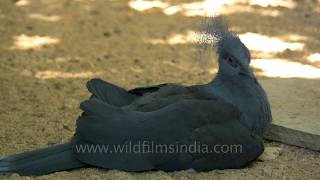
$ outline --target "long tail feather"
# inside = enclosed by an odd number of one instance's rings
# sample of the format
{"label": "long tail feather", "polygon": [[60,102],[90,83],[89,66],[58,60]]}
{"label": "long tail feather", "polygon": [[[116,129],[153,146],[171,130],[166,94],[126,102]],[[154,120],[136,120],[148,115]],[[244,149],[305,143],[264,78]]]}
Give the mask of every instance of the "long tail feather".
{"label": "long tail feather", "polygon": [[71,143],[67,143],[43,149],[36,150],[19,154],[4,157],[0,158],[0,174],[7,175],[12,173],[16,173],[27,176],[34,175],[42,175],[47,174],[53,172],[72,169],[85,166],[86,165],[76,159],[72,151],[71,147]]}

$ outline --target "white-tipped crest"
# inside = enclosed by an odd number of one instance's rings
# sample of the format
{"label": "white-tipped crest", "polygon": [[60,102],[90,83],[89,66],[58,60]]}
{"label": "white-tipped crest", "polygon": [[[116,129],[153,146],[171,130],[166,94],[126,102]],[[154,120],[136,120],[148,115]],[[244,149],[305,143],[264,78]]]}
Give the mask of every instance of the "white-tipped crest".
{"label": "white-tipped crest", "polygon": [[[205,58],[209,58],[207,56],[208,54],[210,58],[213,51],[213,48],[216,48],[216,53],[219,54],[224,51],[233,51],[239,47],[244,50],[243,52],[248,54],[248,57],[250,57],[250,54],[245,46],[240,40],[238,36],[236,34],[229,30],[228,26],[223,17],[219,16],[210,16],[205,18],[204,19],[201,24],[200,32],[198,36],[198,42],[201,55],[201,59]],[[206,57],[202,56],[206,55]]]}

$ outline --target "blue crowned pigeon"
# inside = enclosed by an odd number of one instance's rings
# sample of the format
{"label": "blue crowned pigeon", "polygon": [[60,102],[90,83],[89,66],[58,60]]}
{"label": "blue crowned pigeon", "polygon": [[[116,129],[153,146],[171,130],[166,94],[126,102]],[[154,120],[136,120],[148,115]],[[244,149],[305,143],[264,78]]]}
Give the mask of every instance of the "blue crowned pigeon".
{"label": "blue crowned pigeon", "polygon": [[214,169],[241,168],[257,158],[264,150],[263,135],[271,121],[271,114],[267,96],[250,69],[250,53],[246,47],[235,34],[230,31],[225,23],[218,17],[211,17],[207,23],[201,43],[215,45],[217,50],[219,69],[216,77],[209,83],[200,85],[186,86],[174,84],[164,84],[127,90],[99,79],[92,79],[87,84],[87,88],[93,94],[89,99],[81,103],[80,107],[83,111],[76,124],[76,132],[73,138],[67,143],[47,148],[4,157],[0,159],[0,173],[6,174],[15,173],[22,175],[41,175],[59,171],[89,166],[130,171],[139,171],[154,170],[173,171],[191,169],[198,171],[206,171]]}

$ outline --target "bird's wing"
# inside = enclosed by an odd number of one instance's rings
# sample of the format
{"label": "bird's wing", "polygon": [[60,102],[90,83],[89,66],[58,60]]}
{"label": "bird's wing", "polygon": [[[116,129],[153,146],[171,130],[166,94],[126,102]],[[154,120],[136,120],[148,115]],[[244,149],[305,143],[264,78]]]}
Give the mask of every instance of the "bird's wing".
{"label": "bird's wing", "polygon": [[128,91],[122,88],[100,79],[93,79],[87,82],[87,87],[88,91],[92,93],[91,99],[96,98],[102,100],[102,101],[114,106],[120,107],[128,105],[141,96],[142,96],[148,93],[152,93],[157,91],[162,87],[169,85],[170,84],[161,84],[152,86],[140,87],[129,90]]}
{"label": "bird's wing", "polygon": [[[141,171],[153,169],[157,169],[169,171],[193,168],[198,170],[222,169],[227,168],[239,168],[247,164],[253,160],[263,152],[263,144],[261,138],[251,133],[243,122],[244,116],[232,105],[227,103],[220,99],[212,100],[201,100],[193,99],[179,101],[152,112],[141,112],[131,111],[109,105],[96,99],[92,99],[81,103],[81,109],[85,111],[82,116],[77,120],[77,129],[76,142],[74,150],[76,157],[81,161],[89,164],[106,168],[127,170],[130,171]],[[183,145],[189,147],[196,142],[209,147],[208,152],[182,152],[178,149]],[[225,152],[226,149],[221,149],[222,145],[230,150],[232,145],[234,146],[241,147],[241,150],[230,152]],[[167,147],[167,152],[159,151],[159,146],[163,147]],[[173,148],[174,151],[168,151],[168,148]],[[216,151],[215,145],[220,145]]]}
{"label": "bird's wing", "polygon": [[91,99],[94,98],[100,99],[102,101],[114,106],[118,106],[119,107],[130,104],[136,97],[135,95],[129,93],[124,89],[122,88],[107,82],[100,79],[93,79],[87,82],[87,87],[88,91],[92,93]]}
{"label": "bird's wing", "polygon": [[169,84],[166,83],[162,84],[150,86],[142,87],[135,88],[128,91],[129,93],[140,96],[144,95],[146,93],[150,93],[154,92],[158,90],[162,87],[167,85]]}
{"label": "bird's wing", "polygon": [[168,84],[161,86],[157,86],[158,89],[154,91],[151,93],[146,93],[141,96],[140,96],[134,101],[130,104],[122,108],[125,108],[129,110],[137,111],[146,112],[154,111],[182,100],[191,99],[199,99],[197,100],[204,99],[211,99],[211,100],[216,98],[214,94],[212,94],[205,92],[201,86],[184,86],[176,84]]}
{"label": "bird's wing", "polygon": [[179,99],[188,98],[200,93],[196,92],[196,93],[189,90],[189,87],[185,87],[180,85],[172,84],[162,84],[154,86],[142,87],[133,89],[128,91],[122,88],[100,79],[93,79],[87,82],[87,88],[92,94],[91,99],[98,99],[110,105],[118,107],[125,107],[132,110],[143,111],[148,111],[158,109],[171,103]]}

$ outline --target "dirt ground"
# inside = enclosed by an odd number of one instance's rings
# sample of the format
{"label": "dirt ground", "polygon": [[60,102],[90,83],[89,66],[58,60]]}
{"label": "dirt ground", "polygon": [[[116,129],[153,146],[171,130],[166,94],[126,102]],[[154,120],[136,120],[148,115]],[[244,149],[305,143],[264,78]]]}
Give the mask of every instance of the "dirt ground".
{"label": "dirt ground", "polygon": [[[80,113],[79,103],[90,96],[85,87],[86,81],[93,77],[98,77],[123,87],[130,88],[168,82],[187,84],[195,84],[204,83],[213,78],[214,74],[211,69],[215,67],[215,62],[198,60],[196,47],[192,44],[158,44],[146,43],[144,39],[153,38],[165,39],[175,33],[183,33],[198,28],[194,25],[201,21],[200,16],[188,17],[180,14],[166,15],[156,8],[143,12],[136,11],[129,7],[127,1],[117,0],[110,1],[98,0],[0,0],[0,7],[0,136],[0,154],[5,155],[66,142],[74,133],[75,121]],[[39,177],[41,179],[199,179],[320,179],[320,153],[304,149],[273,142],[266,142],[266,146],[281,147],[282,151],[278,158],[268,161],[256,161],[246,168],[237,170],[219,170],[195,173],[186,171],[169,173],[158,171],[139,173],[132,173],[114,170],[106,170],[91,168],[56,173]],[[225,16],[237,33],[252,32],[257,32],[272,36],[283,36],[287,33],[301,34],[309,38],[305,42],[306,46],[303,51],[287,51],[275,54],[275,57],[289,58],[293,61],[303,61],[309,52],[320,52],[320,35],[319,31],[320,19],[320,1],[299,1],[299,7],[292,9],[280,7],[254,7],[256,11],[234,13]],[[264,9],[268,9],[280,11],[280,16],[274,17],[255,13]],[[31,179],[28,177],[21,177],[14,175],[9,179]],[[169,1],[173,3],[192,2],[186,1]],[[268,78],[259,76],[259,80]],[[260,55],[253,53],[253,57]],[[320,67],[317,63],[312,65]]]}

